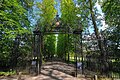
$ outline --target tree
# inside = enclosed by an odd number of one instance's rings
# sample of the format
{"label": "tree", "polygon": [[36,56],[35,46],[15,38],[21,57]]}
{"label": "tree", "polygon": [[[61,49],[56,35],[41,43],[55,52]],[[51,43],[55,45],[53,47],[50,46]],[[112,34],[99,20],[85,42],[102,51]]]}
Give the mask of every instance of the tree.
{"label": "tree", "polygon": [[120,35],[119,36],[120,32],[120,24],[119,20],[120,22],[119,16],[120,18],[120,14],[119,7],[120,9],[119,2],[118,0],[113,1],[115,0],[106,0],[108,1],[104,1],[103,4],[103,10],[105,13],[105,18],[106,22],[109,26],[110,27],[109,30],[110,28],[109,32],[111,33],[110,37],[112,37],[112,41],[117,42],[115,43],[119,43],[120,39],[119,41]]}
{"label": "tree", "polygon": [[63,59],[67,58],[66,57],[66,55],[64,55],[68,52],[66,52],[67,46],[66,42],[67,44],[66,38],[66,34],[62,35],[64,34],[60,34],[58,35],[57,48],[57,54],[58,58]]}
{"label": "tree", "polygon": [[[22,4],[21,6],[21,2],[17,0],[11,0],[9,1],[5,0],[1,0],[0,3],[0,40],[1,38],[0,43],[0,49],[1,47],[0,54],[0,61],[3,61],[1,62],[5,64],[1,64],[3,65],[1,66],[6,66],[10,65],[10,62],[9,62],[11,58],[10,56],[12,53],[12,49],[14,48],[13,45],[14,41],[18,34],[21,35],[25,33],[30,33],[30,29],[29,31],[30,25],[30,21],[28,19],[27,9],[24,8]],[[3,62],[5,61],[5,63]]]}
{"label": "tree", "polygon": [[55,1],[53,0],[43,0],[41,3],[37,3],[37,5],[40,11],[40,21],[39,22],[42,27],[50,28],[50,26],[51,26],[56,14],[56,10],[54,6],[55,5]]}
{"label": "tree", "polygon": [[43,55],[46,60],[53,59],[53,58],[55,54],[55,45],[56,41],[55,38],[56,40],[55,35],[46,35],[44,38],[44,51]]}
{"label": "tree", "polygon": [[76,26],[76,21],[77,17],[76,14],[77,16],[76,10],[77,10],[73,1],[74,0],[61,0],[61,14],[62,12],[61,18],[62,22],[66,27],[73,28],[73,30]]}
{"label": "tree", "polygon": [[102,7],[102,8],[105,14],[105,18],[106,22],[107,23],[109,27],[104,31],[104,35],[106,35],[106,39],[108,43],[107,42],[108,48],[108,57],[112,59],[114,59],[116,60],[109,65],[113,65],[111,66],[113,71],[119,72],[119,66],[120,66],[119,62],[119,58],[120,54],[119,56],[120,51],[119,46],[120,48],[119,44],[120,46],[120,17],[119,19],[120,15],[120,9],[119,11],[120,7],[119,4],[120,4],[119,0],[105,0],[104,2],[103,0]]}
{"label": "tree", "polygon": [[[106,71],[108,66],[106,62],[106,52],[104,44],[102,40],[101,41],[100,33],[99,32],[95,21],[96,21],[95,15],[93,11],[93,9],[92,0],[89,0],[90,10],[91,14],[92,22],[94,26],[92,27],[94,27],[94,31],[96,36],[97,41],[98,39],[98,44],[100,51],[100,60],[102,64],[103,62],[103,66],[101,66],[102,70],[105,71]],[[101,58],[102,58],[102,59],[101,60]],[[101,72],[102,74],[102,71]]]}
{"label": "tree", "polygon": [[119,0],[106,0],[108,1],[103,1],[103,5],[102,6],[103,10],[105,13],[105,15],[106,23],[110,25],[110,26],[114,26],[119,27],[120,25],[119,20],[120,22],[120,19],[117,17],[120,17],[120,13],[119,8],[120,8],[119,4],[120,4]]}
{"label": "tree", "polygon": [[[78,27],[76,23],[77,21],[77,15],[76,17],[77,13],[77,9],[73,0],[61,0],[61,5],[60,6],[62,15],[61,13],[61,16],[62,26],[67,29],[66,30],[67,32],[69,27],[69,31],[73,30]],[[69,34],[64,36],[65,42],[65,46],[67,46],[67,48],[65,48],[65,52],[63,53],[65,53],[64,57],[65,55],[65,59],[67,55],[65,54],[68,53],[68,62],[69,60],[69,55],[70,51],[68,51],[69,47],[71,44],[72,43],[68,43],[72,40],[69,41],[70,37]]]}

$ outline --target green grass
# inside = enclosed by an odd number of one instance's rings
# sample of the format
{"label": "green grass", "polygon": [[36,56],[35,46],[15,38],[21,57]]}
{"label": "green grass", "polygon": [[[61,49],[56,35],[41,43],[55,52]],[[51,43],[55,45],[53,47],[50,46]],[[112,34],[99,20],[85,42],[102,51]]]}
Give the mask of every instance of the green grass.
{"label": "green grass", "polygon": [[8,76],[16,74],[16,72],[14,71],[10,71],[12,72],[0,72],[0,76]]}

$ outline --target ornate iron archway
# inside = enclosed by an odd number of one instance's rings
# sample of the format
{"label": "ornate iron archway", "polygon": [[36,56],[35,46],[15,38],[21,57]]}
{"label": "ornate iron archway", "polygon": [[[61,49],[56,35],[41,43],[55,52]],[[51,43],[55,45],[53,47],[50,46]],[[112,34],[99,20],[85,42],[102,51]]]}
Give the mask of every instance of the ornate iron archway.
{"label": "ornate iron archway", "polygon": [[[53,25],[56,25],[49,28],[44,28],[44,29],[42,32],[41,30],[37,28],[33,31],[34,37],[34,42],[33,40],[34,45],[33,54],[34,58],[33,56],[34,61],[36,61],[36,64],[37,74],[40,74],[41,73],[42,59],[42,44],[43,36],[49,34],[66,34],[70,35],[71,34],[77,36],[75,35],[80,35],[81,43],[80,41],[81,45],[81,55],[82,53],[82,31],[81,26],[77,29],[73,30],[75,31],[70,31],[69,27],[65,27],[61,26],[61,24],[59,20],[59,15],[56,15],[56,23]],[[75,53],[76,59],[75,57],[76,61],[75,65],[76,67],[75,72],[75,76],[77,76],[77,54],[76,56],[77,53],[75,48],[75,51],[76,55]],[[82,56],[82,65],[83,63],[83,54]],[[69,53],[68,55],[68,62],[69,60]],[[83,72],[83,66],[82,68],[82,74]],[[76,49],[76,45],[75,43],[75,47]]]}

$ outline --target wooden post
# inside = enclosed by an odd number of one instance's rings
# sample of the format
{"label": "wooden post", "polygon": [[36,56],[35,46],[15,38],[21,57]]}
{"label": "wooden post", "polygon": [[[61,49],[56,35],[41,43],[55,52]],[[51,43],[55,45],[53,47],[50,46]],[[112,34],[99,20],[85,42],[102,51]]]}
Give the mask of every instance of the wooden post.
{"label": "wooden post", "polygon": [[94,75],[94,80],[98,80],[98,76],[96,75]]}
{"label": "wooden post", "polygon": [[22,72],[20,72],[19,71],[17,80],[21,80],[21,78]]}

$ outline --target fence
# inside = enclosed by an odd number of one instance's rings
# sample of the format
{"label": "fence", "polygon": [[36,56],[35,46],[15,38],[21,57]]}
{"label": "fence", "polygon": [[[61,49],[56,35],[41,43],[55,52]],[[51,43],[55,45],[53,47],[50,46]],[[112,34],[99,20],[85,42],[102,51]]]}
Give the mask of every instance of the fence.
{"label": "fence", "polygon": [[[109,78],[115,78],[120,79],[120,59],[119,57],[120,51],[116,46],[116,45],[109,44],[110,42],[109,40],[101,39],[101,41],[103,44],[103,50],[104,48],[106,52],[105,54],[101,56],[100,49],[99,50],[97,39],[95,39],[95,36],[94,34],[90,35],[88,36],[90,37],[85,38],[84,36],[83,41],[83,45],[84,61],[84,74],[89,74],[85,72],[85,70],[90,71],[92,71],[90,72],[94,74],[93,75],[105,76]],[[93,37],[94,35],[94,38],[91,37]]]}

